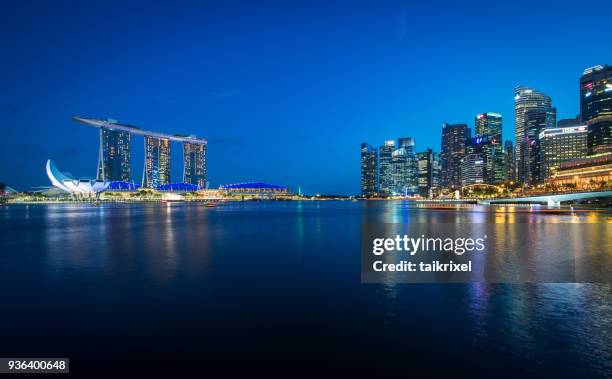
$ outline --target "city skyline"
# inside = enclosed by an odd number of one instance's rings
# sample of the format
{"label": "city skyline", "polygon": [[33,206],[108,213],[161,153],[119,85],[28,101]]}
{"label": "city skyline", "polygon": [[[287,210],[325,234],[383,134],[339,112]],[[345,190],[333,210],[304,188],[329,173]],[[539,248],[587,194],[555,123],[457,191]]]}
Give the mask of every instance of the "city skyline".
{"label": "city skyline", "polygon": [[603,378],[611,375],[612,197],[612,50],[607,47],[612,2],[440,0],[257,0],[105,0],[3,0],[0,15],[0,252],[0,285],[7,290],[0,325],[0,373],[67,373],[77,377],[283,376],[343,376],[353,372],[374,377],[491,378]]}
{"label": "city skyline", "polygon": [[[192,18],[177,7],[154,5],[139,21],[135,5],[84,6],[50,13],[46,3],[33,8],[9,3],[14,16],[4,22],[6,59],[2,64],[3,82],[10,85],[0,88],[0,123],[6,126],[0,157],[0,180],[19,190],[47,184],[43,170],[45,159],[50,157],[79,177],[94,177],[98,155],[81,153],[96,150],[98,142],[90,130],[81,130],[68,119],[73,114],[100,115],[166,132],[192,132],[210,139],[206,173],[213,186],[239,181],[258,180],[284,184],[308,192],[358,194],[359,173],[356,162],[362,140],[378,145],[391,136],[415,138],[418,153],[429,147],[440,152],[439,134],[442,122],[471,124],[476,113],[495,112],[502,114],[504,140],[514,140],[512,89],[519,83],[538,89],[550,96],[561,120],[579,115],[578,79],[584,68],[611,62],[609,52],[596,50],[559,59],[559,52],[579,51],[580,44],[606,31],[602,24],[589,31],[563,27],[576,17],[561,6],[540,3],[517,25],[510,5],[498,5],[485,9],[473,4],[439,13],[430,5],[390,2],[379,5],[353,5],[350,19],[335,16],[333,25],[320,20],[320,14],[340,15],[345,9],[338,4],[307,7],[287,25],[273,24],[265,28],[268,12],[288,16],[290,8],[274,3],[252,9],[245,5],[227,6],[204,4],[194,10]],[[536,47],[521,47],[516,42],[530,33],[524,27],[545,11],[550,17],[540,22],[558,37],[539,47],[540,60],[518,59]],[[505,13],[486,37],[467,26],[484,16]],[[109,15],[117,16],[116,23],[125,23],[120,33],[112,30],[96,31],[88,25]],[[182,181],[181,149],[171,149],[171,182]],[[486,43],[500,53],[482,64],[470,52]],[[424,18],[435,13],[443,26],[438,33],[424,34]],[[131,175],[135,181],[144,161],[142,149],[133,149]],[[209,14],[236,15],[230,25],[214,22]],[[454,46],[445,45],[444,34],[452,31],[459,35]],[[282,45],[288,55],[279,57],[272,42]],[[145,23],[159,25],[147,39]],[[256,145],[257,159],[243,158]],[[85,14],[88,19],[71,24],[66,22]],[[57,55],[39,46],[56,46]],[[225,41],[235,45],[230,52],[223,48]],[[26,31],[33,37],[23,41]],[[133,54],[131,46],[142,46]],[[440,47],[447,47],[442,59]],[[281,62],[264,68],[276,59]],[[261,46],[256,53],[250,46]],[[307,152],[318,151],[314,158]]]}
{"label": "city skyline", "polygon": [[[515,146],[511,140],[503,140],[503,117],[500,113],[488,112],[477,114],[472,127],[464,124],[442,124],[439,166],[421,163],[423,153],[416,153],[414,138],[399,137],[396,150],[395,140],[388,140],[377,149],[366,143],[361,143],[361,196],[368,198],[420,196],[429,198],[446,197],[474,196],[476,191],[481,196],[504,197],[516,192],[550,193],[583,190],[604,190],[612,185],[612,67],[606,64],[586,68],[580,78],[578,96],[581,107],[581,113],[573,118],[557,120],[557,111],[550,96],[534,88],[522,85],[515,86],[514,93]],[[418,168],[406,169],[415,161],[419,161]],[[423,186],[423,176],[430,177],[428,185]],[[369,178],[378,178],[375,186]],[[411,186],[413,182],[418,182],[418,186]],[[428,146],[427,151],[433,153],[432,149]],[[439,185],[433,185],[435,178]]]}

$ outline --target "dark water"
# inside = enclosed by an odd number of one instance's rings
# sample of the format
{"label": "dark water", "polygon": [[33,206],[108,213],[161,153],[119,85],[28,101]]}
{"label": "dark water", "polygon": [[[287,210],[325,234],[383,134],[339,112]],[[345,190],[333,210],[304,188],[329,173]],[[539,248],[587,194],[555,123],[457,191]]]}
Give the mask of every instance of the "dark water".
{"label": "dark water", "polygon": [[[418,210],[398,202],[265,202],[232,204],[212,209],[198,204],[144,204],[91,206],[76,204],[0,206],[0,357],[71,357],[71,372],[92,375],[123,370],[171,373],[175,371],[198,370],[204,374],[221,371],[226,374],[264,369],[288,374],[347,370],[379,376],[399,370],[403,377],[557,377],[596,378],[612,376],[612,290],[608,284],[535,284],[523,285],[451,284],[360,284],[360,225],[367,222],[493,221],[562,222],[573,216]],[[583,219],[607,221],[607,215],[587,215]]]}

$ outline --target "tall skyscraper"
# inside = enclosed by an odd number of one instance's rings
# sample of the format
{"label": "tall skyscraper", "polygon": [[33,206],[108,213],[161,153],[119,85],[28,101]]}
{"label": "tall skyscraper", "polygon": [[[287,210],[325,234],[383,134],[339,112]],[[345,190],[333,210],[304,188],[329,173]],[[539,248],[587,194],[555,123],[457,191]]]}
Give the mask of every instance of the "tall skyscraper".
{"label": "tall skyscraper", "polygon": [[393,180],[392,189],[392,193],[395,195],[403,195],[406,190],[407,192],[405,180],[408,170],[408,159],[406,149],[400,148],[392,152],[392,176]]}
{"label": "tall skyscraper", "polygon": [[504,151],[505,181],[509,183],[515,181],[515,173],[516,175],[515,166],[515,153],[513,144],[511,140],[506,140],[504,144]]}
{"label": "tall skyscraper", "polygon": [[549,178],[562,163],[570,160],[577,159],[586,158],[587,154],[587,126],[584,125],[580,126],[573,126],[569,127],[545,129],[541,132],[539,137],[540,145],[541,167],[542,172],[541,176],[544,180]]}
{"label": "tall skyscraper", "polygon": [[[518,183],[527,183],[531,184],[539,179],[539,166],[537,161],[532,161],[537,157],[538,151],[536,144],[540,131],[545,128],[547,124],[552,122],[551,126],[557,125],[553,120],[553,112],[556,117],[556,112],[553,111],[551,98],[545,94],[532,88],[522,86],[518,86],[514,88],[515,98],[515,136],[516,140],[515,151],[515,164],[517,173],[516,178]],[[534,174],[537,170],[538,174]]]}
{"label": "tall skyscraper", "polygon": [[[403,171],[403,176],[401,179],[402,189],[401,193],[406,194],[416,194],[418,190],[418,172],[415,151],[415,138],[407,137],[397,139],[399,148],[404,150],[403,155],[404,153],[405,161]],[[397,189],[399,186],[395,185]],[[395,191],[399,193],[401,191]]]}
{"label": "tall skyscraper", "polygon": [[398,138],[398,148],[404,148],[410,153],[414,153],[415,146],[415,142],[414,138],[408,137]]}
{"label": "tall skyscraper", "polygon": [[149,136],[144,136],[145,148],[145,161],[144,165],[142,186],[146,188],[156,188],[161,185],[169,184],[170,180],[170,140],[166,138],[160,138]]}
{"label": "tall skyscraper", "polygon": [[439,154],[435,152],[429,147],[425,152],[416,153],[418,169],[418,193],[423,197],[428,198],[432,196],[434,190],[436,190],[439,186],[439,176],[440,172],[439,159]]}
{"label": "tall skyscraper", "polygon": [[502,115],[498,113],[490,112],[482,113],[477,115],[475,119],[475,137],[481,137],[488,136],[497,141],[501,141],[502,137]]}
{"label": "tall skyscraper", "polygon": [[545,129],[550,128],[554,128],[556,124],[556,108],[550,108],[546,110],[531,110],[525,113],[525,136],[523,152],[523,159],[522,163],[524,168],[524,183],[528,185],[535,185],[543,183],[545,178],[542,175],[542,167],[541,146],[539,138],[541,132]]}
{"label": "tall skyscraper", "polygon": [[379,193],[386,195],[391,195],[393,191],[393,178],[392,155],[396,149],[394,140],[386,140],[384,145],[380,146],[379,151]]}
{"label": "tall skyscraper", "polygon": [[597,154],[601,153],[612,152],[612,66],[607,65],[603,66],[598,65],[594,67],[586,69],[580,79],[580,114],[582,122],[588,125],[588,146],[589,154]]}
{"label": "tall skyscraper", "polygon": [[361,143],[361,194],[366,197],[373,196],[378,192],[378,158],[376,149],[366,143]]}
{"label": "tall skyscraper", "polygon": [[172,135],[139,128],[132,125],[120,124],[114,119],[99,119],[74,116],[74,120],[80,123],[100,129],[100,140],[99,157],[97,169],[97,180],[130,182],[131,137],[135,135],[144,136],[145,159],[142,177],[143,187],[151,188],[170,183],[170,150],[171,142],[179,142],[184,144],[183,150],[184,156],[183,181],[204,186],[206,182],[206,152],[207,140],[193,135],[187,136],[179,134]]}
{"label": "tall skyscraper", "polygon": [[502,141],[502,116],[498,113],[488,112],[477,115],[475,119],[475,125],[476,135],[473,141],[475,145],[480,145],[481,153],[484,159],[485,169],[484,175],[485,177],[485,183],[492,184],[498,184],[503,183],[505,179],[504,166],[504,159]]}
{"label": "tall skyscraper", "polygon": [[484,183],[484,177],[485,167],[484,160],[480,154],[468,154],[461,159],[461,185],[463,186],[475,184],[479,184]]}
{"label": "tall skyscraper", "polygon": [[128,132],[114,129],[110,127],[101,127],[99,132],[100,134],[100,144],[97,175],[97,180],[114,181],[120,181],[129,182],[131,179],[131,136]]}
{"label": "tall skyscraper", "polygon": [[441,152],[440,156],[441,168],[441,186],[447,188],[459,188],[461,185],[461,159],[465,156],[466,143],[470,135],[469,129],[466,124],[452,124],[444,123],[442,129]]}
{"label": "tall skyscraper", "polygon": [[411,154],[409,150],[405,148],[400,148],[392,152],[392,176],[393,180],[392,191],[393,195],[398,195],[405,196],[415,194],[418,190],[418,181],[416,169],[416,160],[414,154]]}
{"label": "tall skyscraper", "polygon": [[202,188],[206,188],[206,145],[201,143],[195,143],[183,142],[183,182],[197,185]]}
{"label": "tall skyscraper", "polygon": [[469,138],[466,144],[466,155],[479,155],[484,162],[483,175],[483,182],[489,184],[497,184],[503,182],[503,154],[499,142],[495,141],[489,136],[484,136],[482,137]]}

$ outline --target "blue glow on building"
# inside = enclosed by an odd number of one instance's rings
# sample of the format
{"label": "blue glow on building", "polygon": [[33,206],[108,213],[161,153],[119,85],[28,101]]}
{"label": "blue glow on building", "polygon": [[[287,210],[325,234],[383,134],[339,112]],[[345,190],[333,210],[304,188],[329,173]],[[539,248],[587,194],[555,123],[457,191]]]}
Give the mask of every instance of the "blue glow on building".
{"label": "blue glow on building", "polygon": [[159,191],[178,192],[193,192],[201,190],[203,188],[200,186],[195,184],[185,183],[168,183],[170,184],[165,184],[157,187],[156,189]]}
{"label": "blue glow on building", "polygon": [[123,181],[112,181],[108,187],[108,191],[115,192],[133,192],[141,188],[141,185],[136,184]]}

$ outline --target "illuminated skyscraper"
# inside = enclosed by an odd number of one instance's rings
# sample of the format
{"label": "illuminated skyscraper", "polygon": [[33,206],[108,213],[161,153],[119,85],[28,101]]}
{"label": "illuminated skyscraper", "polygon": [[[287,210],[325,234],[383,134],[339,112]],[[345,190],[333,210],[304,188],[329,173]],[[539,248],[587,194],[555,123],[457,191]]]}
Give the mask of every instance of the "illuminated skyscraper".
{"label": "illuminated skyscraper", "polygon": [[404,196],[415,193],[416,189],[416,184],[414,181],[414,171],[412,165],[414,159],[411,157],[409,152],[404,148],[400,148],[392,152],[392,193],[395,195],[402,195]]}
{"label": "illuminated skyscraper", "polygon": [[395,150],[395,140],[387,140],[379,149],[379,192],[382,194],[388,195],[392,194],[393,190],[393,178],[392,155]]}
{"label": "illuminated skyscraper", "polygon": [[475,119],[475,128],[476,134],[474,143],[480,147],[484,159],[485,169],[484,177],[485,183],[492,184],[498,184],[503,183],[505,179],[504,166],[504,159],[502,143],[502,116],[498,113],[489,112],[477,115]]}
{"label": "illuminated skyscraper", "polygon": [[100,134],[100,143],[98,163],[97,176],[97,180],[114,181],[120,181],[129,182],[131,179],[131,134],[125,131],[112,129],[112,124],[109,124],[110,127],[101,127],[99,132]]}
{"label": "illuminated skyscraper", "polygon": [[171,142],[183,143],[184,162],[183,180],[191,184],[196,184],[204,187],[206,183],[206,150],[207,140],[193,135],[188,136],[177,134],[171,135],[148,130],[144,130],[135,126],[124,124],[119,124],[116,120],[88,118],[73,116],[74,121],[100,129],[100,140],[99,159],[97,169],[97,176],[98,180],[130,182],[131,135],[144,136],[145,158],[142,180],[143,187],[150,188],[156,188],[161,185],[170,184],[170,148]]}
{"label": "illuminated skyscraper", "polygon": [[477,154],[481,157],[484,163],[483,175],[484,183],[491,184],[498,184],[503,182],[504,178],[503,164],[504,160],[502,148],[497,140],[494,140],[489,136],[470,138],[466,146],[466,155]]}
{"label": "illuminated skyscraper", "polygon": [[[538,126],[537,121],[542,121],[542,115],[546,115],[552,109],[552,102],[550,97],[537,90],[522,86],[517,86],[514,90],[515,98],[515,154],[516,178],[519,183],[524,183],[530,179],[527,170],[537,162],[525,162],[529,155],[526,150],[529,142],[531,144],[535,143],[540,131],[545,127],[545,124]],[[531,114],[531,125],[532,129],[528,131],[528,114]],[[532,148],[531,154],[535,153]],[[532,139],[527,141],[528,137]],[[554,127],[554,123],[550,126]]]}
{"label": "illuminated skyscraper", "polygon": [[515,155],[514,147],[512,141],[506,140],[504,144],[504,157],[505,179],[506,182],[514,182],[516,173],[515,168],[515,158],[514,153]]}
{"label": "illuminated skyscraper", "polygon": [[366,197],[375,195],[378,191],[378,158],[376,149],[366,143],[361,143],[361,194]]}
{"label": "illuminated skyscraper", "polygon": [[585,70],[580,80],[580,102],[581,118],[582,122],[588,125],[588,146],[589,154],[594,154],[612,152],[612,66],[596,66]]}
{"label": "illuminated skyscraper", "polygon": [[439,174],[440,170],[439,163],[439,154],[435,152],[430,147],[424,152],[416,153],[418,169],[418,193],[423,197],[427,198],[432,196],[432,192],[439,187]]}
{"label": "illuminated skyscraper", "polygon": [[470,136],[470,131],[466,124],[453,124],[443,123],[440,158],[441,166],[441,186],[447,188],[459,188],[461,185],[461,160],[465,155],[467,141]]}
{"label": "illuminated skyscraper", "polygon": [[206,144],[183,142],[183,182],[200,186],[202,188],[206,187]]}
{"label": "illuminated skyscraper", "polygon": [[539,138],[541,132],[545,129],[554,128],[556,125],[556,108],[549,108],[544,110],[536,109],[530,110],[525,113],[525,131],[524,146],[522,151],[523,157],[522,163],[524,171],[524,183],[528,185],[535,185],[543,183],[545,178],[542,175],[542,167],[541,144]]}
{"label": "illuminated skyscraper", "polygon": [[475,137],[481,137],[488,136],[497,141],[501,141],[502,137],[502,115],[498,113],[490,112],[482,113],[477,115],[475,119]]}
{"label": "illuminated skyscraper", "polygon": [[403,148],[407,150],[407,152],[414,154],[415,142],[414,138],[408,137],[398,138],[398,148]]}
{"label": "illuminated skyscraper", "polygon": [[156,188],[160,185],[169,184],[170,180],[170,140],[166,138],[160,138],[149,136],[144,136],[145,146],[145,161],[144,165],[142,186],[146,188]]}
{"label": "illuminated skyscraper", "polygon": [[[404,150],[405,164],[403,171],[403,176],[401,179],[402,189],[401,193],[405,194],[416,194],[418,191],[418,171],[415,150],[415,146],[416,144],[414,138],[407,137],[397,139],[399,148]],[[399,193],[401,191],[395,191]]]}
{"label": "illuminated skyscraper", "polygon": [[586,158],[587,154],[587,126],[577,126],[558,128],[545,129],[541,132],[539,137],[540,145],[541,167],[542,172],[541,176],[544,180],[550,177],[562,163],[570,160],[577,159]]}
{"label": "illuminated skyscraper", "polygon": [[481,154],[468,154],[461,159],[461,185],[463,186],[475,184],[479,184],[484,183],[484,175],[485,169],[484,160]]}

